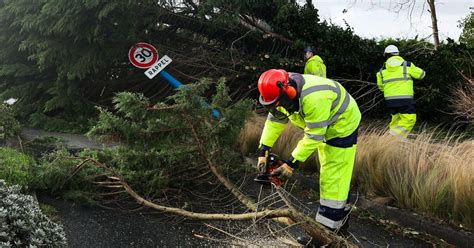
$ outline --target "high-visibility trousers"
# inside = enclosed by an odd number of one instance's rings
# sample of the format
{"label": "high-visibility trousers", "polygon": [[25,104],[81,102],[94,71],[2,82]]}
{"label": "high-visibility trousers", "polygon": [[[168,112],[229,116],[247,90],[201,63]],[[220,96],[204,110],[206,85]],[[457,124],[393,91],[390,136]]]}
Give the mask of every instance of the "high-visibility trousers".
{"label": "high-visibility trousers", "polygon": [[352,175],[356,154],[357,130],[348,137],[333,139],[322,144],[318,149],[319,160],[321,165],[320,172],[320,204],[316,218],[316,221],[332,229],[336,229],[340,227],[349,211],[348,199]]}
{"label": "high-visibility trousers", "polygon": [[389,133],[396,136],[405,137],[412,131],[416,121],[415,104],[395,107],[389,107],[391,115],[391,121],[389,127],[390,129]]}

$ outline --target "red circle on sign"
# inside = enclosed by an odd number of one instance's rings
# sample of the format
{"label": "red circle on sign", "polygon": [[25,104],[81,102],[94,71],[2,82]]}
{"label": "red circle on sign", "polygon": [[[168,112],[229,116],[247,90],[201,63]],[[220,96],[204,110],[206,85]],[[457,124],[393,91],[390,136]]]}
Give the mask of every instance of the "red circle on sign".
{"label": "red circle on sign", "polygon": [[139,68],[144,69],[151,67],[153,64],[157,62],[159,56],[157,51],[155,47],[152,45],[148,43],[143,42],[139,42],[134,45],[134,46],[130,48],[128,55],[130,61],[134,66]]}

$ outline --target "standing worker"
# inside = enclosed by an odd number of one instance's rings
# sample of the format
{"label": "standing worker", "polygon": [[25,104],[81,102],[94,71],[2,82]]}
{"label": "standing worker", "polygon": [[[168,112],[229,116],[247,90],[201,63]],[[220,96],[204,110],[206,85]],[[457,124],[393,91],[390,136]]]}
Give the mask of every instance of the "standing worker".
{"label": "standing worker", "polygon": [[389,133],[397,136],[406,137],[412,130],[416,121],[416,112],[413,85],[413,79],[423,79],[425,76],[425,71],[417,67],[412,63],[404,60],[399,54],[399,50],[395,45],[390,45],[385,48],[384,55],[389,57],[377,74],[377,84],[379,88],[384,94],[385,102],[390,112],[391,116],[390,129]]}
{"label": "standing worker", "polygon": [[306,62],[304,69],[304,74],[309,74],[326,78],[326,67],[321,57],[315,54],[312,48],[312,47],[309,46],[304,49],[304,59]]}
{"label": "standing worker", "polygon": [[348,197],[353,168],[355,160],[358,129],[361,118],[361,114],[356,102],[338,82],[317,76],[294,73],[290,73],[280,69],[272,69],[263,73],[258,80],[258,87],[260,94],[259,101],[269,112],[260,140],[260,154],[258,159],[257,170],[262,174],[267,162],[266,156],[285,128],[289,120],[296,126],[304,130],[304,135],[298,143],[288,160],[274,171],[273,175],[279,175],[279,179],[285,180],[292,176],[293,171],[298,168],[300,162],[304,162],[317,148],[320,162],[320,206],[315,220],[335,231],[340,228],[349,212]]}

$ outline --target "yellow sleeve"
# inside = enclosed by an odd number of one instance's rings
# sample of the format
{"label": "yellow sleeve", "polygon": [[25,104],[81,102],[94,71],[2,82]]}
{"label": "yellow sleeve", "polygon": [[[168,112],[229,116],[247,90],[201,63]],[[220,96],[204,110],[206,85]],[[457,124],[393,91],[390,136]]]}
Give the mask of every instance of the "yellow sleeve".
{"label": "yellow sleeve", "polygon": [[383,92],[384,90],[382,79],[381,71],[380,71],[376,73],[377,81],[377,85],[379,89],[379,90]]}
{"label": "yellow sleeve", "polygon": [[260,140],[259,145],[260,148],[262,144],[269,147],[272,147],[279,137],[284,130],[288,122],[288,119],[284,120],[280,120],[276,118],[270,113],[268,113],[267,119],[265,123],[264,127]]}
{"label": "yellow sleeve", "polygon": [[408,72],[411,77],[415,79],[419,79],[420,80],[424,78],[426,74],[425,71],[418,67],[416,67],[412,62],[409,68],[408,66]]}

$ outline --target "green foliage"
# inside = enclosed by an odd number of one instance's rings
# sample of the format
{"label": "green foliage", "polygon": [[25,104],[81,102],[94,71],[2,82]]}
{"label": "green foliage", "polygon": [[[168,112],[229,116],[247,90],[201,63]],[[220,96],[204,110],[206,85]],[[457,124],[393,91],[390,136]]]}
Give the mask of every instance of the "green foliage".
{"label": "green foliage", "polygon": [[20,126],[19,122],[15,118],[13,110],[8,105],[4,104],[0,104],[0,123],[1,131],[3,138],[6,138],[14,136],[19,134],[20,130]]}
{"label": "green foliage", "polygon": [[[227,161],[222,164],[227,165],[237,157],[237,153],[233,150],[240,129],[250,110],[248,101],[242,101],[231,104],[227,88],[222,78],[216,86],[217,92],[213,99],[212,106],[219,109],[223,117],[218,121],[211,118],[209,105],[205,103],[206,99],[202,97],[211,84],[209,80],[204,79],[199,83],[182,87],[167,100],[172,104],[159,103],[152,106],[158,110],[152,111],[145,109],[150,105],[148,99],[141,94],[126,92],[120,93],[114,98],[115,114],[102,108],[98,122],[87,135],[107,140],[111,138],[119,138],[121,145],[104,151],[99,154],[99,159],[118,169],[128,182],[133,182],[136,188],[143,192],[151,193],[167,187],[173,187],[181,181],[172,179],[179,176],[172,173],[182,170],[196,170],[203,171],[205,162],[199,154],[189,126],[191,124],[206,142],[206,147],[220,154],[226,154]],[[217,157],[216,153],[211,157]]]}
{"label": "green foliage", "polygon": [[40,206],[41,211],[47,218],[56,223],[58,223],[60,222],[60,218],[58,214],[58,210],[52,206],[44,203],[39,203],[39,208]]}
{"label": "green foliage", "polygon": [[0,247],[67,247],[66,236],[62,226],[54,223],[47,218],[41,211],[37,202],[32,196],[22,194],[19,186],[9,186],[5,185],[4,181],[0,179]]}
{"label": "green foliage", "polygon": [[[91,180],[104,180],[103,174],[109,174],[92,163],[87,163],[71,178],[72,172],[81,162],[82,158],[91,157],[111,168],[137,191],[145,195],[158,196],[162,190],[171,188],[190,189],[201,183],[199,179],[191,180],[208,171],[207,164],[197,142],[193,137],[194,132],[198,135],[206,156],[220,165],[223,172],[239,171],[237,164],[241,164],[241,157],[235,148],[240,130],[251,110],[251,102],[247,100],[235,102],[231,101],[223,78],[215,86],[217,92],[212,99],[212,106],[206,103],[209,100],[203,97],[214,84],[205,79],[198,83],[182,87],[165,101],[157,103],[150,108],[150,100],[140,93],[120,92],[114,99],[114,111],[100,108],[100,116],[93,128],[88,132],[89,136],[104,140],[113,140],[119,142],[115,146],[96,151],[86,150],[74,157],[64,150],[60,150],[45,157],[34,170],[36,189],[62,194],[68,198],[93,203],[101,198],[97,194],[105,190],[91,184]],[[211,107],[219,109],[222,116],[219,120],[211,116]]]}
{"label": "green foliage", "polygon": [[[1,1],[0,6],[0,41],[3,45],[0,52],[0,87],[3,91],[2,98],[14,97],[21,99],[18,103],[20,118],[42,128],[61,129],[65,127],[54,121],[58,118],[86,126],[88,117],[94,114],[92,104],[88,99],[100,95],[106,83],[119,77],[109,68],[122,63],[123,54],[131,44],[127,41],[135,39],[132,30],[140,30],[132,27],[136,21],[127,22],[123,20],[135,20],[131,17],[139,6],[131,1],[102,1],[72,2],[63,0],[47,1]],[[39,115],[30,117],[32,112],[52,118],[35,118]],[[43,121],[52,121],[52,126],[47,122]],[[135,8],[130,7],[135,4]]]}
{"label": "green foliage", "polygon": [[[345,86],[355,95],[366,95],[359,100],[361,104],[373,101],[376,94],[367,94],[354,80],[372,81],[371,89],[375,89],[375,74],[384,62],[383,51],[385,45],[392,42],[400,46],[403,56],[427,71],[427,78],[418,84],[417,93],[420,100],[418,106],[421,119],[435,121],[450,121],[450,110],[445,103],[449,91],[445,90],[459,79],[458,71],[469,72],[473,69],[471,56],[473,47],[469,45],[472,15],[463,22],[464,32],[460,44],[449,42],[442,44],[438,51],[434,51],[431,44],[418,40],[390,40],[378,42],[357,36],[349,26],[341,27],[320,20],[317,8],[310,0],[303,3],[288,0],[266,1],[227,1],[221,0],[199,1],[116,1],[94,0],[83,2],[73,2],[65,0],[37,1],[19,0],[0,2],[0,41],[3,45],[0,49],[0,99],[12,97],[20,99],[17,105],[19,118],[31,125],[50,130],[85,131],[90,125],[89,119],[97,114],[93,107],[109,108],[116,93],[125,91],[142,92],[154,101],[162,101],[170,92],[170,87],[161,79],[145,80],[142,70],[131,67],[126,57],[127,50],[138,41],[149,41],[159,48],[159,54],[169,54],[173,59],[173,71],[178,80],[185,82],[204,76],[214,80],[225,76],[233,100],[257,96],[256,81],[261,72],[270,68],[282,68],[297,72],[303,72],[302,50],[305,45],[312,45],[327,65],[329,78],[350,80]],[[385,115],[385,111],[381,105],[366,114],[375,117]]]}
{"label": "green foliage", "polygon": [[460,23],[459,27],[463,29],[459,39],[460,42],[466,44],[466,46],[470,48],[474,48],[474,12],[471,12],[467,17],[460,21]]}
{"label": "green foliage", "polygon": [[[94,188],[87,179],[89,176],[97,174],[98,170],[97,168],[89,166],[85,167],[78,172],[77,175],[67,180],[76,167],[82,162],[82,159],[75,157],[64,148],[61,148],[53,152],[45,155],[32,169],[32,187],[37,190],[55,194],[65,194],[70,195],[69,199],[87,199],[87,202],[93,202],[93,200],[85,196],[84,192],[95,192]],[[68,191],[76,191],[78,192],[71,193]],[[81,193],[82,191],[82,196],[77,196]],[[66,189],[62,188],[66,185]]]}
{"label": "green foliage", "polygon": [[27,124],[39,129],[47,131],[58,131],[76,133],[82,133],[86,131],[89,126],[89,122],[84,116],[80,116],[75,120],[68,119],[64,116],[58,116],[54,117],[48,116],[43,113],[32,113],[26,122]]}
{"label": "green foliage", "polygon": [[0,179],[1,179],[12,185],[19,185],[23,188],[27,188],[30,183],[31,178],[30,173],[30,167],[34,165],[33,159],[26,155],[13,149],[6,147],[0,147]]}

